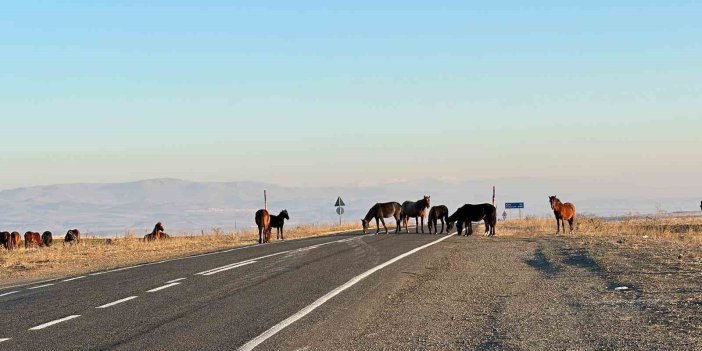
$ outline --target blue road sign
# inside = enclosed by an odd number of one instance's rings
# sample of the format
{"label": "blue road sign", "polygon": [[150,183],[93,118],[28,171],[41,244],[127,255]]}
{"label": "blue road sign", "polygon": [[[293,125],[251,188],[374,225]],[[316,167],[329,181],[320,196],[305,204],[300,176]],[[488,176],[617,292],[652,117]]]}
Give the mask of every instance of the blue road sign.
{"label": "blue road sign", "polygon": [[511,203],[507,202],[509,203],[505,203],[505,209],[523,209],[524,207],[524,202],[517,202]]}

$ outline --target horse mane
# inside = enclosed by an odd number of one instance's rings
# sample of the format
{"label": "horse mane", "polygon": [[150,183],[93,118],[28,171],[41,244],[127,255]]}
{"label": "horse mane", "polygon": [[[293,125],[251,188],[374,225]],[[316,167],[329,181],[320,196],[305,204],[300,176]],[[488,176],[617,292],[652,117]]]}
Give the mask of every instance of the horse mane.
{"label": "horse mane", "polygon": [[379,204],[377,202],[375,205],[370,208],[364,219],[367,223],[368,222],[375,216],[374,210],[376,210],[379,206]]}

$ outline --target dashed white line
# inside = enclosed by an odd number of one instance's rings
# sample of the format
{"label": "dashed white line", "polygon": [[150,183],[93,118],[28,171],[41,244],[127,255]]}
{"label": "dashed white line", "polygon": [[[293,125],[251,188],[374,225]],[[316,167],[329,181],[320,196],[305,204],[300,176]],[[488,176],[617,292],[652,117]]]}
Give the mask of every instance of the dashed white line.
{"label": "dashed white line", "polygon": [[76,277],[63,280],[62,282],[68,282],[77,280],[86,278],[88,276],[78,276],[80,277]]}
{"label": "dashed white line", "polygon": [[180,284],[182,284],[178,282],[174,282],[160,287],[149,290],[147,292],[151,293],[166,289]]}
{"label": "dashed white line", "polygon": [[175,279],[167,282],[165,283],[172,283],[177,282],[188,279],[186,278],[177,278],[179,279]]}
{"label": "dashed white line", "polygon": [[245,344],[238,349],[240,351],[250,351],[288,326],[301,319],[340,293],[356,284],[360,281],[379,270],[419,251],[436,244],[453,236],[453,234],[451,234],[400,255],[365,272],[353,278],[346,283],[338,287],[315,301],[295,314],[282,321],[255,338]]}
{"label": "dashed white line", "polygon": [[80,317],[80,315],[73,315],[67,317],[49,322],[29,329],[30,331],[34,331],[43,329],[60,323],[74,319]]}
{"label": "dashed white line", "polygon": [[232,264],[214,269],[208,271],[197,273],[199,275],[208,276],[229,270],[241,267],[252,264],[256,263],[259,261],[252,260],[251,261],[247,261],[241,262],[234,264]]}
{"label": "dashed white line", "polygon": [[0,294],[0,298],[1,297],[17,293],[20,291],[10,291],[12,292],[8,292],[6,293]]}
{"label": "dashed white line", "polygon": [[0,338],[0,343],[3,342],[11,340],[11,338]]}
{"label": "dashed white line", "polygon": [[46,284],[38,286],[34,286],[34,287],[27,288],[27,290],[31,290],[38,289],[51,286],[56,285],[52,283],[50,284]]}
{"label": "dashed white line", "polygon": [[99,309],[102,309],[110,307],[129,301],[137,298],[139,296],[131,296],[126,298],[109,303],[95,308]]}

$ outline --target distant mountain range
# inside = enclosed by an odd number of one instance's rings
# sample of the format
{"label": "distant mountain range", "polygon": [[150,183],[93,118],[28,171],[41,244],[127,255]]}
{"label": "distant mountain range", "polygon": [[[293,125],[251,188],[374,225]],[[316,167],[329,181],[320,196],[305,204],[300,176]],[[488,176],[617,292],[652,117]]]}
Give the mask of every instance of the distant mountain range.
{"label": "distant mountain range", "polygon": [[[340,194],[346,203],[344,221],[356,221],[365,215],[368,208],[376,202],[416,200],[425,195],[432,195],[432,204],[445,204],[452,210],[465,203],[490,202],[492,182],[497,186],[497,201],[500,214],[506,201],[523,201],[527,204],[522,215],[550,215],[547,195],[558,194],[563,200],[575,202],[579,212],[605,216],[624,214],[628,212],[651,213],[658,211],[670,211],[699,210],[699,199],[684,196],[649,199],[631,197],[615,199],[606,192],[581,191],[571,190],[567,193],[559,193],[556,189],[573,189],[564,185],[560,186],[551,181],[527,178],[515,178],[496,181],[455,181],[443,179],[429,179],[418,181],[400,181],[388,184],[370,185],[350,185],[338,187],[290,187],[254,182],[194,182],[175,179],[157,179],[125,183],[56,185],[22,188],[0,191],[0,230],[37,231],[50,230],[60,233],[74,227],[93,234],[121,234],[130,229],[141,235],[150,229],[156,221],[162,221],[169,232],[197,232],[219,227],[226,230],[252,228],[254,212],[263,206],[263,189],[268,191],[269,208],[274,214],[285,208],[291,213],[290,225],[338,222],[333,204]],[[512,209],[511,216],[517,216],[518,212]]]}

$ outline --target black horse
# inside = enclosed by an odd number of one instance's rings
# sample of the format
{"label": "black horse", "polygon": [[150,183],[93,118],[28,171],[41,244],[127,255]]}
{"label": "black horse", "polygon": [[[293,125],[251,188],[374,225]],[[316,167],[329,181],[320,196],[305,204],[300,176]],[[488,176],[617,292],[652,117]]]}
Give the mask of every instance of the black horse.
{"label": "black horse", "polygon": [[50,247],[53,241],[52,234],[50,231],[45,231],[42,235],[41,237],[42,245],[46,247]]}
{"label": "black horse", "polygon": [[284,221],[290,219],[288,212],[285,208],[280,214],[276,216],[274,215],[270,215],[270,228],[277,228],[277,234],[276,238],[279,240],[284,240],[283,233]]}
{"label": "black horse", "polygon": [[458,235],[462,235],[464,226],[466,227],[467,233],[466,235],[473,235],[472,222],[477,222],[483,220],[485,224],[485,236],[495,236],[495,225],[497,221],[496,208],[492,205],[487,203],[475,205],[471,204],[467,204],[459,208],[455,213],[448,217],[448,221],[450,225],[456,223]]}

